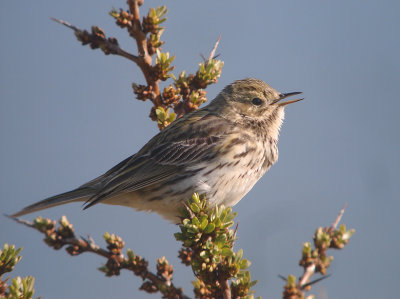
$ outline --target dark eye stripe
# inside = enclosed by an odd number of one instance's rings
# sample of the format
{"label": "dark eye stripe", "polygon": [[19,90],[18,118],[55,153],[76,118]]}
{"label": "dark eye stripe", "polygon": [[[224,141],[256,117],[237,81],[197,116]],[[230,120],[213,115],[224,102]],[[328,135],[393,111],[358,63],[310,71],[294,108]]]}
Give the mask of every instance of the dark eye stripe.
{"label": "dark eye stripe", "polygon": [[253,98],[252,101],[253,104],[257,106],[258,106],[262,104],[262,100],[259,98]]}

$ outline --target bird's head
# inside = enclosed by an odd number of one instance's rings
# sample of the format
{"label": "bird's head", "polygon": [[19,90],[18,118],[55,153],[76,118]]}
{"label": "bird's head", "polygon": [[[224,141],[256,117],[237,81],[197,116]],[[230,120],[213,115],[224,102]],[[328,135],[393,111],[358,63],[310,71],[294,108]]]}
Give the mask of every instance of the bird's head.
{"label": "bird's head", "polygon": [[248,79],[238,80],[224,88],[222,92],[216,97],[210,105],[215,107],[222,116],[244,126],[259,127],[262,129],[270,130],[274,135],[278,133],[284,117],[284,107],[289,104],[297,102],[303,99],[296,99],[285,101],[281,101],[288,97],[302,93],[300,92],[281,93],[272,88],[270,85],[261,80],[253,78],[246,78]]}

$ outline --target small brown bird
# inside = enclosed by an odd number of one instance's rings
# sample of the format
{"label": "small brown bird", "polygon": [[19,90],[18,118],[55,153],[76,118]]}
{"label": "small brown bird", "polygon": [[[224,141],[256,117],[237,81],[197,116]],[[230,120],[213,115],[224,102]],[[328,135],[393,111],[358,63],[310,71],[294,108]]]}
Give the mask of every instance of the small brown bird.
{"label": "small brown bird", "polygon": [[282,102],[281,100],[301,92],[280,93],[261,80],[250,78],[236,81],[224,88],[210,104],[203,108],[188,114],[173,123],[155,136],[137,153],[121,162],[104,174],[74,190],[51,197],[29,206],[11,216],[15,217],[52,207],[72,202],[85,201],[85,209],[99,203],[127,206],[140,210],[153,211],[173,222],[178,223],[178,207],[195,192],[205,194],[211,205],[233,206],[242,198],[278,159],[278,150],[277,145],[279,132],[284,116],[284,106],[302,100],[298,99]]}

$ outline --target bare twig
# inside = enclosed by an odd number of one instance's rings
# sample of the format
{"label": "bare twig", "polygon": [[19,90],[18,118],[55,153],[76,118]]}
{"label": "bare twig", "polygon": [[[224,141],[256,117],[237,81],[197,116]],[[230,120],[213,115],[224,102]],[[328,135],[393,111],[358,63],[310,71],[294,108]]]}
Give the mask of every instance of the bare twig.
{"label": "bare twig", "polygon": [[[309,284],[310,278],[311,280],[312,275],[314,275],[317,269],[317,267],[316,263],[319,259],[315,259],[314,262],[313,262],[304,268],[304,272],[302,276],[299,279],[298,285],[301,289],[305,289]],[[343,207],[341,210],[335,220],[330,227],[326,228],[327,233],[332,233],[337,227],[342,217],[347,206],[345,203]],[[322,255],[326,253],[323,252],[318,252]]]}
{"label": "bare twig", "polygon": [[183,202],[182,204],[188,213],[190,218],[193,218],[195,216],[191,209],[189,207],[186,202]]}
{"label": "bare twig", "polygon": [[301,287],[299,288],[304,288],[304,286],[308,283],[312,276],[315,272],[316,266],[315,264],[312,264],[307,267],[306,267],[304,272],[302,276],[300,278],[298,284]]}
{"label": "bare twig", "polygon": [[278,278],[279,278],[286,282],[287,280],[288,279],[284,276],[280,274],[279,273]]}
{"label": "bare twig", "polygon": [[219,54],[215,55],[216,50],[219,44],[221,38],[221,34],[220,34],[212,50],[207,58],[202,54],[200,54],[206,66],[207,66],[208,62],[212,59],[218,58]]}
{"label": "bare twig", "polygon": [[238,221],[235,227],[234,233],[233,236],[234,240],[235,239],[237,234],[239,223],[239,221]]}
{"label": "bare twig", "polygon": [[234,233],[233,234],[233,238],[232,247],[233,249],[236,240],[237,232],[238,231],[239,221],[238,221],[235,227]]}
{"label": "bare twig", "polygon": [[332,230],[336,229],[342,217],[347,206],[346,202],[343,207],[335,220],[332,224],[330,228]]}
{"label": "bare twig", "polygon": [[210,60],[215,58],[215,53],[219,44],[221,38],[221,34],[220,34],[211,52],[210,53],[210,54],[206,62],[206,66]]}
{"label": "bare twig", "polygon": [[[304,269],[303,273],[296,282],[296,278],[294,275],[290,275],[286,278],[278,276],[286,281],[283,294],[283,299],[299,299],[304,298],[304,291],[310,291],[312,285],[330,276],[325,274],[330,265],[333,257],[327,255],[327,249],[342,249],[347,244],[354,233],[354,229],[346,230],[345,224],[338,227],[340,221],[346,208],[346,203],[331,226],[323,228],[324,227],[319,227],[315,232],[313,237],[314,245],[314,250],[312,247],[311,243],[307,242],[303,244],[302,257],[299,263]],[[315,273],[321,273],[323,276],[312,281],[311,278]]]}
{"label": "bare twig", "polygon": [[[90,44],[93,49],[100,48],[107,54],[119,55],[133,61],[141,70],[145,78],[147,85],[151,87],[151,99],[155,106],[157,107],[161,105],[161,94],[159,84],[161,80],[155,80],[152,75],[152,56],[148,54],[146,35],[143,31],[140,20],[139,7],[144,1],[139,0],[128,0],[127,2],[134,17],[130,30],[136,42],[138,50],[139,56],[134,55],[124,50],[119,46],[116,38],[105,38],[104,31],[99,34],[89,33],[88,31],[80,29],[65,21],[51,17],[52,20],[65,26],[73,30],[78,39],[84,44]],[[99,27],[94,27],[98,30],[102,30]]]}
{"label": "bare twig", "polygon": [[317,283],[321,281],[326,279],[327,278],[331,276],[330,274],[323,276],[312,281],[311,281],[303,286],[303,287],[307,287]]}
{"label": "bare twig", "polygon": [[[106,258],[110,258],[110,253],[107,251],[101,248],[96,244],[95,243],[93,239],[89,235],[88,240],[87,240],[83,238],[74,238],[76,237],[68,238],[62,238],[59,240],[61,243],[61,247],[65,245],[79,246],[80,250],[81,249],[79,253],[84,252],[91,252],[104,257]],[[14,218],[10,217],[10,218],[19,223],[32,228],[37,229],[37,228],[34,223],[24,220],[20,218]]]}
{"label": "bare twig", "polygon": [[69,28],[73,30],[77,36],[80,35],[87,34],[90,40],[87,42],[95,43],[100,48],[104,48],[108,50],[110,54],[117,55],[121,56],[136,63],[137,64],[139,64],[139,57],[132,54],[126,51],[119,47],[118,42],[116,42],[116,39],[110,39],[102,38],[104,39],[97,38],[90,34],[86,31],[82,30],[63,20],[51,17],[51,21],[52,20]]}
{"label": "bare twig", "polygon": [[[60,224],[60,226],[57,230],[54,225],[56,221],[46,220],[44,221],[50,225],[40,225],[18,218],[11,218],[21,224],[38,230],[46,235],[45,242],[50,246],[57,249],[67,246],[66,251],[72,256],[80,254],[84,252],[91,252],[108,259],[105,266],[106,270],[103,270],[107,276],[118,275],[120,270],[124,269],[132,272],[143,279],[142,290],[148,291],[145,286],[152,287],[152,291],[159,291],[163,294],[163,298],[169,298],[190,299],[183,292],[181,288],[175,287],[171,282],[171,278],[162,276],[149,271],[148,266],[148,262],[139,256],[135,256],[133,261],[131,257],[127,257],[121,252],[124,242],[116,236],[115,238],[117,242],[109,242],[108,250],[104,249],[97,245],[91,237],[86,238],[76,238],[71,225],[67,222],[66,217],[64,224]],[[67,227],[67,237],[63,236],[66,231],[61,231]]]}
{"label": "bare twig", "polygon": [[142,25],[140,19],[140,14],[139,7],[143,4],[143,0],[126,0],[130,10],[133,15],[132,32],[134,38],[136,42],[139,54],[139,60],[137,64],[142,71],[148,85],[151,86],[152,97],[151,99],[156,107],[161,106],[162,101],[161,96],[160,88],[159,86],[160,80],[154,80],[152,77],[152,56],[148,52],[146,36],[142,29]]}
{"label": "bare twig", "polygon": [[222,290],[223,299],[231,299],[231,291],[229,283],[229,280],[225,279],[220,279],[222,280],[219,280]]}

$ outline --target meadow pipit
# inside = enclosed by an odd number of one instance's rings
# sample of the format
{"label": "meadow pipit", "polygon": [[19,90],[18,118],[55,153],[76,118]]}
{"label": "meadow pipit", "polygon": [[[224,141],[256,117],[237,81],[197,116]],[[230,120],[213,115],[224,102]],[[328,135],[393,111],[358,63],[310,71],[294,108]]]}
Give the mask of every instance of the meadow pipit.
{"label": "meadow pipit", "polygon": [[11,216],[15,217],[47,208],[71,202],[85,201],[85,209],[95,204],[100,203],[128,206],[139,210],[152,211],[175,223],[179,222],[178,209],[194,192],[205,194],[211,205],[233,206],[247,193],[262,176],[278,159],[278,135],[284,116],[284,107],[301,99],[280,102],[286,97],[299,94],[301,92],[279,93],[266,83],[257,79],[243,79],[226,86],[210,104],[203,108],[188,114],[177,120],[150,140],[139,152],[126,159],[102,175],[74,190],[51,197],[29,206]]}

